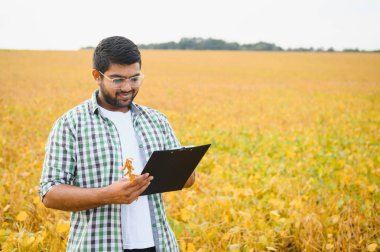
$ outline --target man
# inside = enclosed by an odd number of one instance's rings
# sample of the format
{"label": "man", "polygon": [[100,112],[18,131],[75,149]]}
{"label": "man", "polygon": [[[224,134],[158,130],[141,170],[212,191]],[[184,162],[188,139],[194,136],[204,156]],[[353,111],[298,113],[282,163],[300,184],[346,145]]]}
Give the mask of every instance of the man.
{"label": "man", "polygon": [[[177,241],[168,223],[161,194],[155,194],[138,197],[149,185],[153,177],[146,174],[138,175],[134,181],[122,177],[123,173],[120,169],[128,157],[133,159],[134,173],[140,174],[143,168],[153,151],[181,147],[166,117],[161,112],[133,103],[144,77],[141,71],[141,57],[137,46],[131,41],[123,37],[116,36],[103,39],[94,51],[92,74],[100,89],[93,93],[91,98],[64,114],[53,126],[46,147],[46,154],[40,184],[40,195],[46,207],[68,211],[72,211],[70,232],[67,247],[67,251],[178,251]],[[196,181],[194,172],[184,186],[189,187]]]}

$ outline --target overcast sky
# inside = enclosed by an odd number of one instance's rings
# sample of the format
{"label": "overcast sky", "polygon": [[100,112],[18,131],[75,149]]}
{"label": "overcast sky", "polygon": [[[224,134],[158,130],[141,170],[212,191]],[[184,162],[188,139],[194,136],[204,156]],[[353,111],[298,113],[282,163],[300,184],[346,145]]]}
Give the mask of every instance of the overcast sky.
{"label": "overcast sky", "polygon": [[270,42],[285,48],[303,47],[326,48],[333,47],[339,50],[346,48],[357,48],[371,50],[380,49],[380,0],[229,0],[197,0],[185,1],[165,0],[161,1],[153,0],[110,0],[106,1],[92,0],[67,0],[63,1],[45,0],[0,0],[0,48],[21,49],[52,49],[75,50],[85,46],[95,46],[103,38],[114,35],[120,35],[130,38],[137,44],[173,41],[177,42],[183,37],[195,37],[223,39],[229,42],[254,43],[261,41]]}

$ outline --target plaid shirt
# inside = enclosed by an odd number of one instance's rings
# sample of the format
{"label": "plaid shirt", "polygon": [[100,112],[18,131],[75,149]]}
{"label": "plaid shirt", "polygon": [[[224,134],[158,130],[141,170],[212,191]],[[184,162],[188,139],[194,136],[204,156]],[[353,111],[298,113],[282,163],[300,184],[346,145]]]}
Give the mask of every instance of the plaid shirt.
{"label": "plaid shirt", "polygon": [[[60,184],[68,184],[85,188],[96,188],[108,186],[122,177],[122,172],[119,168],[123,166],[120,141],[116,127],[112,122],[101,114],[96,98],[99,91],[93,92],[92,99],[86,101],[64,114],[54,125],[50,133],[46,147],[46,154],[40,184],[40,193],[41,199],[54,186]],[[111,204],[72,213],[71,218],[71,225],[67,247],[67,251],[123,251],[122,240],[120,204]],[[166,117],[158,111],[132,103],[131,108],[133,124],[136,133],[141,154],[145,165],[154,150],[162,150],[181,147]],[[157,251],[178,251],[178,244],[166,217],[163,200],[161,194],[153,194],[148,197],[155,247]]]}

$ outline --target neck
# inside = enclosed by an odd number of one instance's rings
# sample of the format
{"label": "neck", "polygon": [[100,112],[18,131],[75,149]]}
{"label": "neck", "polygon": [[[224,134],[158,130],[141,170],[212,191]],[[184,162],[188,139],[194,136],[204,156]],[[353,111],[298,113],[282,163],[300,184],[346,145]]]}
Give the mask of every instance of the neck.
{"label": "neck", "polygon": [[129,106],[127,107],[116,107],[108,103],[107,102],[103,96],[101,92],[99,92],[97,96],[97,101],[99,105],[105,109],[106,109],[110,111],[116,111],[123,112],[125,113],[129,111]]}

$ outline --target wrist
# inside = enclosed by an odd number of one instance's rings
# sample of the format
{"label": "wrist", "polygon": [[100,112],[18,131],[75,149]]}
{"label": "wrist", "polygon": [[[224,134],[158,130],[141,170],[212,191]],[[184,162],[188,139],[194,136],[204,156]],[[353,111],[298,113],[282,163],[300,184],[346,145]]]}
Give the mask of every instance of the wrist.
{"label": "wrist", "polygon": [[97,188],[100,190],[98,190],[96,195],[97,199],[97,203],[98,202],[102,205],[110,204],[109,198],[108,194],[109,196],[109,186],[105,186],[107,187]]}

